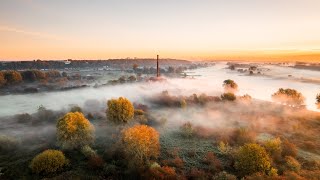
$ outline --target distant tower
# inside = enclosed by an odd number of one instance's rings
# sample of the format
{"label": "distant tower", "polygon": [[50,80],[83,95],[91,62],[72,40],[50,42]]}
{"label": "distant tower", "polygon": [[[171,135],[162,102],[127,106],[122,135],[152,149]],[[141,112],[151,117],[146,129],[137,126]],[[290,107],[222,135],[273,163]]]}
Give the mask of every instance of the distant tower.
{"label": "distant tower", "polygon": [[157,55],[157,77],[160,77],[160,73],[159,64],[159,55]]}

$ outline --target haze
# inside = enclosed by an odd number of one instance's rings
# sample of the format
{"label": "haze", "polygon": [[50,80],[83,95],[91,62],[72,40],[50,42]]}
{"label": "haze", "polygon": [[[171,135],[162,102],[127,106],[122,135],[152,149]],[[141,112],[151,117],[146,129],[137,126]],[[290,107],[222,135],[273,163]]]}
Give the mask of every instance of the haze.
{"label": "haze", "polygon": [[260,60],[269,61],[303,61],[320,62],[320,10],[320,0],[270,0],[266,1],[246,0],[242,1],[230,0],[226,1],[212,0],[191,1],[165,0],[161,1],[149,0],[132,1],[128,0],[114,0],[104,1],[100,0],[88,1],[83,0],[55,1],[43,0],[2,0],[0,7],[0,60],[67,59],[100,59],[134,57],[152,57],[156,54],[160,54],[164,57],[198,60],[250,60],[256,61]]}

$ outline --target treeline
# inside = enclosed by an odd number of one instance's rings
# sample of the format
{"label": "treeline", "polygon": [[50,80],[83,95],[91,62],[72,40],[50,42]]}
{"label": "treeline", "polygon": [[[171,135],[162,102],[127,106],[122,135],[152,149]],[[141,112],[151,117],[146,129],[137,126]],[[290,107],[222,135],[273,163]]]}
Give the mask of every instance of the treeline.
{"label": "treeline", "polygon": [[[33,61],[24,61],[2,62],[0,64],[0,70],[14,70],[35,69],[54,69],[77,68],[101,68],[105,66],[115,68],[131,68],[134,64],[138,64],[141,66],[156,66],[156,59],[110,59],[108,60],[71,60],[67,63],[64,61],[56,61],[52,60],[48,61],[35,60]],[[188,65],[193,64],[189,61],[184,60],[166,59],[161,59],[160,62],[161,66],[167,66]]]}
{"label": "treeline", "polygon": [[67,73],[63,72],[63,74],[56,70],[52,70],[45,72],[38,70],[32,70],[20,71],[22,72],[11,70],[7,70],[9,71],[0,71],[0,87],[8,85],[18,84],[24,82],[30,83],[31,82],[41,81],[45,82],[51,79],[54,79],[63,77],[67,77]]}

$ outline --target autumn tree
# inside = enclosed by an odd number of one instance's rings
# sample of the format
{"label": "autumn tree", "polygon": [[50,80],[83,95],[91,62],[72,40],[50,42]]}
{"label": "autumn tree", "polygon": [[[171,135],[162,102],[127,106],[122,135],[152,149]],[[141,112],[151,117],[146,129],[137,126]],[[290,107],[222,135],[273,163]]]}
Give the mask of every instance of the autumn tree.
{"label": "autumn tree", "polygon": [[39,174],[49,174],[54,173],[60,170],[69,163],[68,162],[68,161],[62,152],[57,150],[47,150],[39,154],[34,158],[33,159],[30,165],[30,167],[32,170],[32,172]]}
{"label": "autumn tree", "polygon": [[270,158],[264,148],[257,144],[246,144],[242,146],[241,146],[238,151],[236,156],[235,163],[235,167],[237,171],[238,171],[240,176],[250,175],[258,172],[267,173],[271,168]]}
{"label": "autumn tree", "polygon": [[89,145],[94,142],[94,128],[89,121],[85,118],[83,114],[79,112],[70,112],[65,115],[65,116],[58,120],[57,125],[57,139],[58,143],[62,148],[67,149],[80,148],[84,146]]}
{"label": "autumn tree", "polygon": [[112,99],[107,102],[108,109],[107,107],[106,113],[108,120],[112,121],[116,123],[125,123],[131,120],[134,116],[134,106],[128,99],[121,97],[117,99]]}
{"label": "autumn tree", "polygon": [[123,131],[122,141],[124,146],[124,150],[127,157],[133,160],[133,165],[143,166],[148,164],[150,159],[152,158],[156,158],[158,157],[160,152],[159,133],[153,128],[146,125],[137,125],[135,126],[127,129]]}
{"label": "autumn tree", "polygon": [[22,81],[22,77],[20,73],[16,71],[5,71],[4,74],[4,76],[6,80],[7,84],[13,84],[20,83]]}
{"label": "autumn tree", "polygon": [[225,92],[230,92],[234,93],[234,92],[238,91],[238,86],[236,82],[230,79],[228,79],[223,82],[223,86],[225,90]]}
{"label": "autumn tree", "polygon": [[138,67],[138,64],[133,64],[133,66],[132,66],[134,71],[136,71]]}
{"label": "autumn tree", "polygon": [[301,93],[294,89],[286,89],[280,88],[279,90],[272,95],[272,99],[276,102],[280,102],[280,103],[289,105],[298,106],[303,105],[304,103],[305,98]]}
{"label": "autumn tree", "polygon": [[5,77],[4,72],[1,72],[0,70],[0,87],[4,86],[6,84],[6,80]]}

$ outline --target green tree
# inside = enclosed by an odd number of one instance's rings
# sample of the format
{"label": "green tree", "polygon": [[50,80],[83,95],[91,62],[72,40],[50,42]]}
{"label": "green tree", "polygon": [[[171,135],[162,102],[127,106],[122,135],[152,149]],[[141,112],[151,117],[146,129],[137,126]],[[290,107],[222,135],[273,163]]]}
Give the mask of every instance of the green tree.
{"label": "green tree", "polygon": [[80,148],[84,146],[92,144],[94,140],[94,128],[89,121],[85,118],[83,114],[79,112],[70,112],[65,115],[65,116],[58,120],[57,125],[57,140],[59,145],[64,149],[69,149]]}
{"label": "green tree", "polygon": [[235,161],[235,167],[237,171],[238,171],[240,176],[250,175],[258,172],[267,173],[270,171],[271,167],[270,158],[264,148],[257,144],[244,144],[246,145],[240,147],[237,153]]}
{"label": "green tree", "polygon": [[237,91],[238,91],[238,86],[236,82],[230,79],[228,79],[223,82],[223,86],[225,90],[225,92],[233,92],[233,93]]}
{"label": "green tree", "polygon": [[286,89],[280,88],[279,90],[272,95],[272,99],[276,102],[281,102],[279,103],[286,104],[295,106],[299,106],[304,104],[305,97],[299,92],[297,90],[293,89]]}
{"label": "green tree", "polygon": [[127,99],[122,97],[117,98],[119,99],[112,99],[107,102],[108,109],[107,107],[106,113],[108,120],[109,120],[116,123],[126,123],[131,120],[134,116],[134,107],[131,102]]}

